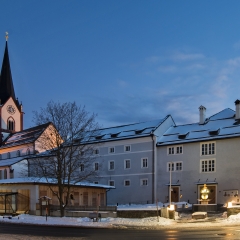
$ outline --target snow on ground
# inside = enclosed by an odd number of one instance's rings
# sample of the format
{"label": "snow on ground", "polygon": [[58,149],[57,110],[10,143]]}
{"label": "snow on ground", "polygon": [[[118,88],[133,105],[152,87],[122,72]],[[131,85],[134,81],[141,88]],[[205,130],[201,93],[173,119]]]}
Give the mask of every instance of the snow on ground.
{"label": "snow on ground", "polygon": [[[48,217],[46,222],[46,216],[39,216],[24,214],[11,218],[0,216],[0,222],[8,222],[26,224],[55,225],[64,226],[86,227],[111,228],[116,227],[120,228],[135,227],[142,227],[153,228],[162,227],[167,228],[200,227],[204,227],[233,225],[240,224],[240,213],[236,215],[233,215],[227,218],[226,211],[225,213],[209,214],[206,219],[193,220],[192,217],[191,212],[182,213],[173,220],[160,217],[152,217],[139,219],[135,218],[103,218],[98,222],[94,222],[87,217],[78,218],[66,217],[61,218],[59,217]],[[153,210],[157,209],[156,205],[152,204],[146,205],[122,205],[118,206],[118,210]],[[165,204],[159,203],[158,208],[169,205]],[[175,203],[180,207],[182,207],[182,204],[187,205],[184,201],[183,203]],[[189,208],[192,205],[188,205]]]}

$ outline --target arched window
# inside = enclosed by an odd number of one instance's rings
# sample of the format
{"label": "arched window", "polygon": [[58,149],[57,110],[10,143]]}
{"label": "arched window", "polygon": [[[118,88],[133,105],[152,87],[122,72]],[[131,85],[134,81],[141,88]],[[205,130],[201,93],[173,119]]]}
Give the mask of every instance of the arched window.
{"label": "arched window", "polygon": [[7,125],[7,129],[13,131],[15,130],[15,122],[13,118],[11,116],[9,119],[8,117]]}
{"label": "arched window", "polygon": [[30,149],[27,149],[26,154],[26,155],[30,155]]}
{"label": "arched window", "polygon": [[16,155],[17,155],[18,158],[20,155],[20,150],[18,150]]}
{"label": "arched window", "polygon": [[11,155],[9,151],[7,154],[7,158],[11,158]]}

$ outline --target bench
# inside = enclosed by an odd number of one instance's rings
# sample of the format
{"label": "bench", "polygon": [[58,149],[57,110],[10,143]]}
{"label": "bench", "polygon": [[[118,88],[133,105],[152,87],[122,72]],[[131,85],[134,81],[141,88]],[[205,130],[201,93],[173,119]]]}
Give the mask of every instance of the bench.
{"label": "bench", "polygon": [[101,214],[96,212],[91,212],[93,213],[89,213],[89,218],[93,220],[93,223],[95,218],[95,221],[98,221],[99,218],[101,222]]}

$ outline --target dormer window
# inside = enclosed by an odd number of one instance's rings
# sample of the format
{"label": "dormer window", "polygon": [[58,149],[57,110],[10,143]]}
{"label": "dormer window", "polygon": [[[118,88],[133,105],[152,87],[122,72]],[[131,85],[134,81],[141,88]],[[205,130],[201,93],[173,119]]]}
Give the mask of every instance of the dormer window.
{"label": "dormer window", "polygon": [[15,130],[15,122],[13,118],[11,116],[7,121],[7,129],[13,131]]}

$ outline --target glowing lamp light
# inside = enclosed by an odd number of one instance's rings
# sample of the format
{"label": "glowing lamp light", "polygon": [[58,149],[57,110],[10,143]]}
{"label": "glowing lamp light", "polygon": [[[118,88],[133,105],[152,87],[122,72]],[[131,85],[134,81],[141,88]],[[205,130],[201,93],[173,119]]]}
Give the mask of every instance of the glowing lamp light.
{"label": "glowing lamp light", "polygon": [[175,209],[174,205],[170,205],[168,208],[168,210],[175,210]]}
{"label": "glowing lamp light", "polygon": [[227,207],[230,208],[232,207],[232,202],[228,202]]}

